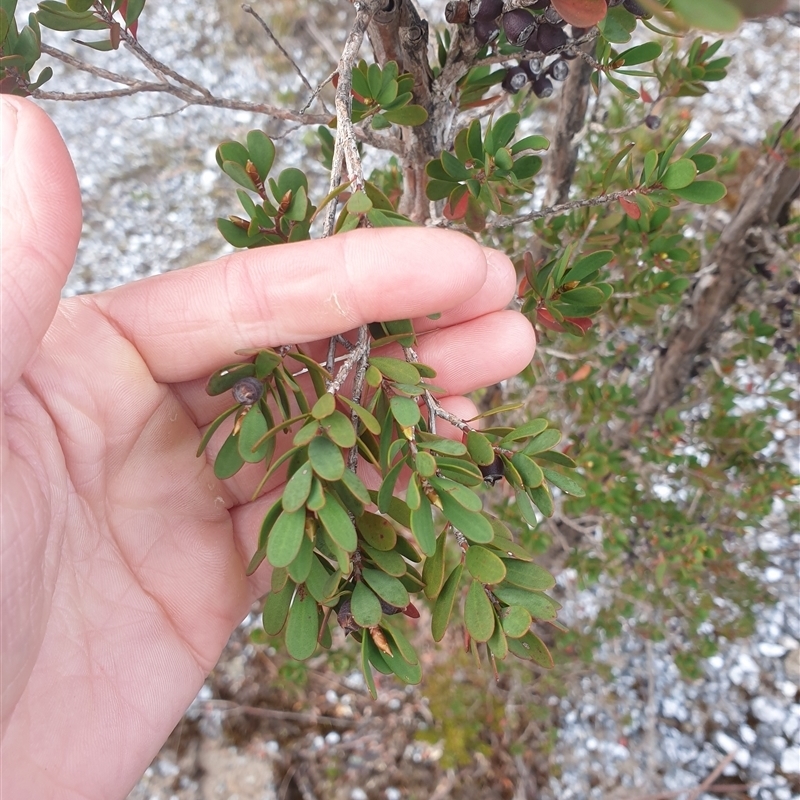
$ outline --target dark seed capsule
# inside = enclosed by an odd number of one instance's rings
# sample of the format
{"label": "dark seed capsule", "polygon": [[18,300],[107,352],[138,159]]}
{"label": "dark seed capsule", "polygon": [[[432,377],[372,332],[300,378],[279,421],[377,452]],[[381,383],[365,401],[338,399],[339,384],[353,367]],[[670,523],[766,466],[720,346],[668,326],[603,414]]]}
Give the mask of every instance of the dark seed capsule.
{"label": "dark seed capsule", "polygon": [[531,78],[535,78],[541,74],[543,66],[541,59],[533,58],[526,60],[520,62],[519,66],[522,67]]}
{"label": "dark seed capsule", "polygon": [[661,123],[661,119],[658,115],[650,115],[646,116],[645,120],[645,124],[648,128],[652,130],[656,130],[660,127]]}
{"label": "dark seed capsule", "polygon": [[379,598],[380,605],[383,613],[387,615],[394,615],[403,611],[403,609],[392,605],[388,603],[383,599]]}
{"label": "dark seed capsule", "polygon": [[523,88],[528,81],[529,77],[525,70],[521,67],[512,67],[507,70],[506,75],[502,83],[502,88],[509,93],[516,94],[519,90]]}
{"label": "dark seed capsule", "polygon": [[778,352],[782,354],[787,354],[794,351],[793,346],[782,336],[777,336],[774,340],[773,345],[774,349]]}
{"label": "dark seed capsule", "polygon": [[475,17],[478,20],[494,20],[502,13],[503,7],[503,0],[480,0],[479,7]]}
{"label": "dark seed capsule", "polygon": [[546,75],[540,75],[532,84],[532,88],[537,97],[546,98],[552,96],[554,89],[552,81]]}
{"label": "dark seed capsule", "polygon": [[262,382],[256,378],[252,377],[245,377],[236,382],[232,389],[233,396],[236,402],[250,407],[259,401],[263,394],[264,386]]}
{"label": "dark seed capsule", "polygon": [[565,22],[559,13],[552,7],[548,7],[545,11],[543,15],[543,19],[548,22],[553,24],[560,25],[566,24]]}
{"label": "dark seed capsule", "polygon": [[592,29],[588,28],[578,27],[572,24],[571,29],[572,33],[572,37],[576,39],[581,37],[588,33]]}
{"label": "dark seed capsule", "polygon": [[788,291],[793,295],[797,296],[800,295],[800,280],[792,279],[787,286]]}
{"label": "dark seed capsule", "polygon": [[623,0],[623,4],[624,8],[636,17],[649,17],[652,15],[635,0]]}
{"label": "dark seed capsule", "polygon": [[491,486],[504,477],[504,465],[500,456],[496,455],[493,461],[490,465],[478,465],[485,482]]}
{"label": "dark seed capsule", "polygon": [[567,36],[564,30],[560,26],[545,22],[538,27],[538,44],[541,51],[547,54],[566,44],[567,42]]}
{"label": "dark seed capsule", "polygon": [[538,39],[538,29],[534,29],[534,30],[525,42],[524,45],[524,49],[531,52],[540,52],[540,49]]}
{"label": "dark seed capsule", "polygon": [[510,44],[517,46],[521,46],[529,37],[537,25],[537,19],[526,10],[521,8],[510,11],[503,15],[502,20],[503,29]]}
{"label": "dark seed capsule", "polygon": [[556,81],[565,81],[569,74],[569,65],[563,60],[559,59],[552,63],[548,69],[548,73],[551,78]]}
{"label": "dark seed capsule", "polygon": [[499,28],[494,21],[478,20],[475,22],[474,29],[475,35],[479,42],[483,44],[488,44],[496,39],[499,35]]}
{"label": "dark seed capsule", "polygon": [[792,308],[788,307],[781,310],[779,318],[779,323],[782,328],[788,328],[792,327],[793,321],[793,317],[794,313]]}

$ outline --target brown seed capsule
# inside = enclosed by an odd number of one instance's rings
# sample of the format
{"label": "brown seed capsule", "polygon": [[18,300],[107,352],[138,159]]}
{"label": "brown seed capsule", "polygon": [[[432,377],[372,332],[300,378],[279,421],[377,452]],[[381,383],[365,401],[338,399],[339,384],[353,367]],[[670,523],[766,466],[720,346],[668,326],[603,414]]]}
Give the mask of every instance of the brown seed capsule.
{"label": "brown seed capsule", "polygon": [[445,18],[448,23],[453,24],[464,24],[468,22],[470,18],[469,11],[469,4],[463,0],[452,0],[448,2],[445,9]]}
{"label": "brown seed capsule", "polygon": [[262,382],[254,377],[245,377],[236,382],[231,390],[235,401],[241,405],[252,406],[260,400],[263,394],[264,386]]}
{"label": "brown seed capsule", "polygon": [[345,632],[346,635],[361,630],[361,627],[356,623],[351,611],[351,602],[349,598],[346,598],[341,604],[337,612],[337,620],[340,626]]}

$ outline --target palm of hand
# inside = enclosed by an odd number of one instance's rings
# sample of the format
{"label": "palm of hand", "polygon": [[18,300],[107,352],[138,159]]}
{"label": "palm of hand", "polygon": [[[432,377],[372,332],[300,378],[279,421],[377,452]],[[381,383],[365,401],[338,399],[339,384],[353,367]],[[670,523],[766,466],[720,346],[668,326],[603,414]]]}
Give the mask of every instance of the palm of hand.
{"label": "palm of hand", "polygon": [[[13,738],[22,748],[4,752],[4,759],[30,760],[28,774],[46,775],[44,768],[59,761],[65,768],[56,779],[62,787],[85,784],[88,774],[71,774],[70,765],[81,768],[92,751],[109,754],[91,777],[98,797],[112,797],[119,781],[134,781],[196,693],[252,597],[234,541],[229,497],[205,460],[194,457],[200,434],[197,425],[171,388],[156,383],[135,350],[90,302],[77,300],[65,304],[21,382],[6,396],[6,426],[12,457],[7,474],[15,474],[18,530],[4,530],[4,544],[18,536],[26,557],[19,567],[42,581],[22,581],[20,593],[10,599],[20,611],[15,639],[27,645],[10,655],[20,665],[36,664],[15,711],[11,735],[24,723],[26,736]],[[30,796],[47,797],[55,787],[46,783]],[[71,724],[79,723],[89,736],[74,736]],[[24,609],[35,609],[34,620]]]}

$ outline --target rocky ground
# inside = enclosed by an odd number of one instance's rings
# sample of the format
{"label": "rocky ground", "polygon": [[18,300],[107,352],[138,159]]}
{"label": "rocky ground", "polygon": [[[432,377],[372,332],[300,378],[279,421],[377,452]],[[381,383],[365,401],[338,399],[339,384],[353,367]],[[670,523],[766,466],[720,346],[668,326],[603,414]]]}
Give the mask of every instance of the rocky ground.
{"label": "rocky ground", "polygon": [[[683,681],[675,664],[676,640],[650,643],[630,629],[602,645],[589,665],[567,660],[550,673],[518,666],[504,671],[498,683],[466,660],[453,639],[447,648],[426,655],[426,679],[421,687],[404,689],[384,681],[377,703],[369,699],[351,655],[298,666],[251,639],[257,617],[249,618],[236,633],[196,701],[128,800],[410,800],[434,798],[549,800],[596,798],[627,800],[742,798],[789,800],[800,797],[800,533],[789,531],[778,508],[774,517],[729,553],[746,571],[756,549],[767,553],[767,563],[758,567],[774,601],[759,608],[756,634],[747,640],[725,643],[718,654],[704,661],[702,679]],[[219,255],[226,248],[208,220],[234,211],[232,193],[220,179],[213,155],[216,143],[264,122],[247,113],[191,108],[172,115],[179,103],[166,97],[146,95],[102,104],[48,104],[76,159],[85,203],[84,240],[66,293],[89,292]],[[295,79],[263,54],[266,49],[249,22],[234,14],[237,4],[200,5],[184,0],[150,0],[141,37],[160,57],[221,94],[259,99],[257,88],[269,79],[285,97],[297,88]],[[737,54],[724,92],[697,106],[696,125],[700,134],[724,116],[723,132],[733,143],[755,144],[768,124],[782,117],[798,97],[798,29],[776,21],[747,27],[729,47]],[[564,622],[576,629],[588,626],[616,587],[603,584],[578,591],[577,576],[567,570],[558,577]],[[300,36],[314,80],[329,73],[331,41],[316,26]],[[83,90],[95,84],[88,75],[67,75],[59,65],[53,88]],[[135,73],[124,53],[97,55],[110,68]],[[327,32],[345,12],[344,3],[326,8]],[[286,151],[281,157],[286,165],[300,157]]]}

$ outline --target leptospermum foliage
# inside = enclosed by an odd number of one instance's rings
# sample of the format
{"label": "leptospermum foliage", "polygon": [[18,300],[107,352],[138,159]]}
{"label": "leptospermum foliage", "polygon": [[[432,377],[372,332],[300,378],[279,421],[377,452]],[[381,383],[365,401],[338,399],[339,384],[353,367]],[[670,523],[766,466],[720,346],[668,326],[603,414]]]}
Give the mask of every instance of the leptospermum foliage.
{"label": "leptospermum foliage", "polygon": [[[435,30],[435,60],[428,64],[427,38],[403,67],[384,55],[381,64],[352,58],[346,66],[346,103],[317,130],[324,164],[333,174],[329,193],[318,198],[302,169],[277,167],[281,156],[263,130],[219,145],[216,162],[237,187],[240,211],[217,221],[219,231],[234,248],[266,247],[359,228],[423,224],[427,218],[507,246],[520,270],[517,304],[545,342],[557,342],[566,361],[597,346],[597,315],[629,324],[653,323],[658,310],[678,303],[690,287],[691,245],[681,233],[678,208],[716,203],[726,190],[713,176],[718,156],[706,151],[710,134],[687,142],[687,124],[660,129],[672,98],[699,96],[725,77],[728,62],[721,43],[689,29],[734,31],[745,13],[767,13],[778,3],[717,0],[537,0],[509,7],[500,0],[453,0]],[[213,436],[223,437],[213,468],[223,481],[246,467],[260,472],[254,498],[279,481],[285,488],[265,514],[249,572],[268,562],[272,578],[262,617],[266,634],[283,637],[288,653],[300,661],[331,645],[336,627],[360,644],[364,677],[375,695],[374,671],[418,684],[423,673],[408,631],[423,604],[430,606],[431,638],[440,643],[449,628],[462,627],[468,648],[495,663],[510,654],[548,668],[554,661],[540,635],[545,624],[557,627],[558,603],[546,595],[555,579],[532,559],[542,522],[561,508],[595,513],[612,527],[602,559],[575,562],[593,577],[630,552],[626,530],[634,517],[658,515],[639,489],[637,471],[594,430],[580,449],[545,418],[518,419],[514,404],[490,408],[473,420],[454,419],[438,403],[435,371],[417,359],[415,330],[408,319],[367,325],[350,341],[345,332],[331,340],[326,358],[295,345],[247,351],[209,378],[209,395],[231,395],[231,406],[212,423],[199,446],[201,456]],[[13,0],[0,0],[0,87],[5,91],[35,94],[51,72],[31,73],[41,52],[41,28],[94,32],[85,45],[102,52],[127,44],[148,62],[136,35],[145,0],[45,0],[19,31]],[[539,103],[557,94],[576,70],[589,68],[588,85],[597,94],[611,92],[610,107],[628,141],[608,135],[591,140],[593,153],[575,178],[585,198],[537,211],[534,199],[553,152],[550,140],[530,122]],[[658,558],[642,561],[662,588],[671,578],[695,591],[716,546],[695,526],[678,539],[654,534]],[[589,358],[564,382],[563,402],[583,424],[591,413],[604,423],[611,403],[625,420],[633,404],[631,390],[602,384],[581,389],[593,368]],[[381,145],[404,154],[364,181],[353,163],[361,149]],[[673,502],[659,517],[670,531],[684,519]],[[771,145],[783,154],[797,154],[797,141],[786,136]],[[460,435],[452,439],[437,432],[437,420],[446,420]],[[671,470],[681,459],[671,456],[650,459]],[[668,414],[661,426],[673,435],[680,424]],[[627,592],[640,595],[644,581],[633,577]],[[762,321],[751,316],[749,330],[765,330]],[[542,248],[522,246],[534,232]],[[185,82],[173,92],[189,102]],[[504,504],[512,513],[486,511]]]}

